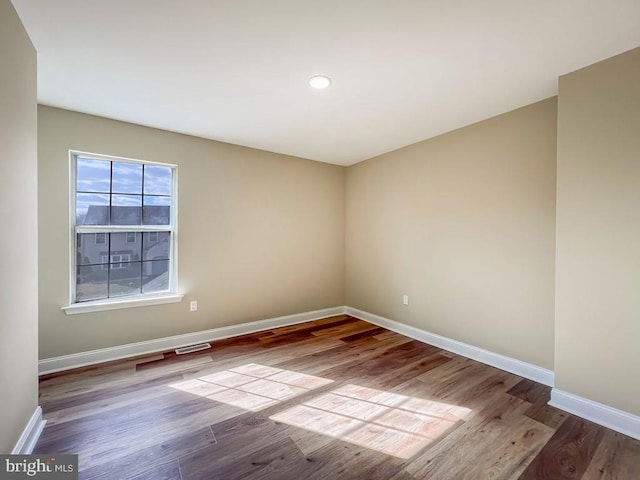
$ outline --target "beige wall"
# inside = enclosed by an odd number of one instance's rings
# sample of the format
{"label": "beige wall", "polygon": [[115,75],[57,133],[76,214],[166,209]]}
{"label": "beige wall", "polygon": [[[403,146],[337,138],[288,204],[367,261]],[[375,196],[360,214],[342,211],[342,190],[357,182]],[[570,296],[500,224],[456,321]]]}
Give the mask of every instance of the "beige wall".
{"label": "beige wall", "polygon": [[[554,327],[554,299],[556,98],[546,100],[349,167],[347,171],[347,240],[346,245],[347,305],[547,368],[553,369]],[[402,306],[402,294],[410,295],[410,306]]]}
{"label": "beige wall", "polygon": [[37,385],[38,306],[37,294],[37,164],[36,53],[10,1],[0,0],[0,220],[3,227],[0,244],[0,382],[3,391],[0,395],[0,453],[10,453],[35,410],[38,398]]}
{"label": "beige wall", "polygon": [[[45,358],[290,314],[344,305],[344,168],[197,138],[58,109],[40,106],[39,111],[39,172],[41,180],[39,194],[40,281],[40,357]],[[179,290],[186,295],[183,303],[68,316],[60,310],[69,300],[68,276],[69,272],[69,180],[68,149],[178,164],[179,186]],[[188,303],[198,299],[199,311],[190,313]]]}
{"label": "beige wall", "polygon": [[[640,49],[635,50],[560,78],[560,99],[552,98],[349,167],[338,167],[40,106],[39,202],[41,359],[49,357],[345,304],[555,371],[557,388],[640,415],[640,387],[634,380],[640,367],[639,353],[640,224],[637,211],[640,204]],[[69,148],[179,164],[179,277],[185,303],[70,316],[59,310],[68,302],[68,152]],[[34,198],[21,180],[30,164],[11,164],[2,194],[13,200],[19,194],[26,205]],[[26,314],[23,308],[8,300],[3,303],[3,330],[36,328],[6,320]],[[29,148],[13,133],[10,141],[3,141],[4,159]],[[3,270],[2,280],[12,300],[26,294]],[[30,219],[7,210],[2,216],[25,230]],[[3,76],[1,93],[14,102],[16,86]],[[15,63],[19,49],[3,52],[2,62]],[[15,112],[3,115],[2,120],[19,130]],[[14,247],[29,249],[22,236],[2,239],[21,243]],[[188,312],[188,301],[198,299],[200,312]],[[403,294],[410,296],[410,306],[402,306]]]}
{"label": "beige wall", "polygon": [[556,388],[640,415],[640,278],[640,48],[561,77],[559,86],[557,240],[556,367]]}

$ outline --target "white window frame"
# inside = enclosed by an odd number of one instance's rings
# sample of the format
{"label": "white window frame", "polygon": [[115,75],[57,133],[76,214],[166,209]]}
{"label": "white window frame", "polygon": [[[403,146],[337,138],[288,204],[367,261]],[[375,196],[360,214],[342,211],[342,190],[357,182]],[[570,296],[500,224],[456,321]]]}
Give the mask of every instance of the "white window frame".
{"label": "white window frame", "polygon": [[[177,276],[178,266],[177,246],[178,236],[177,222],[178,200],[178,170],[177,165],[87,152],[76,150],[69,150],[70,180],[69,244],[69,284],[70,298],[69,305],[62,308],[67,314],[74,314],[177,302],[182,301],[183,295],[178,292],[178,280]],[[169,287],[167,291],[157,292],[81,302],[76,302],[76,280],[77,234],[86,233],[115,233],[133,231],[140,233],[149,232],[171,232],[169,272]],[[77,161],[78,157],[96,160],[139,164],[168,167],[172,169],[170,224],[165,226],[161,225],[115,225],[111,226],[89,225],[76,225]]]}
{"label": "white window frame", "polygon": [[[130,266],[131,258],[130,254],[112,254],[109,264],[112,270],[128,268]],[[117,261],[115,260],[117,256]]]}
{"label": "white window frame", "polygon": [[[127,244],[133,243],[133,244],[137,243],[137,232],[134,232],[128,231],[125,237],[125,243],[129,243]],[[129,234],[132,233],[134,234],[133,238],[134,239],[130,241],[129,238]]]}
{"label": "white window frame", "polygon": [[126,268],[130,267],[131,258],[131,254],[112,254],[109,259],[109,255],[101,255],[101,267],[103,271],[109,269],[114,270]]}

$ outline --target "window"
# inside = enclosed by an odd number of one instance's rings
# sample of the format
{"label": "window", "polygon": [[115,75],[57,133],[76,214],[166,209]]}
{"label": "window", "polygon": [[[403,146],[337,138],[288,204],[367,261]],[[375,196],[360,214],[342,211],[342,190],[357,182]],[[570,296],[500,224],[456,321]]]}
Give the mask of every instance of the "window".
{"label": "window", "polygon": [[72,220],[74,232],[71,303],[114,301],[118,299],[143,299],[175,292],[176,186],[176,166],[76,152],[71,152],[73,178],[72,207]]}
{"label": "window", "polygon": [[101,266],[103,270],[112,269],[121,269],[130,267],[129,263],[131,258],[130,254],[122,254],[118,255],[109,255],[111,256],[104,255],[100,257],[102,262]]}

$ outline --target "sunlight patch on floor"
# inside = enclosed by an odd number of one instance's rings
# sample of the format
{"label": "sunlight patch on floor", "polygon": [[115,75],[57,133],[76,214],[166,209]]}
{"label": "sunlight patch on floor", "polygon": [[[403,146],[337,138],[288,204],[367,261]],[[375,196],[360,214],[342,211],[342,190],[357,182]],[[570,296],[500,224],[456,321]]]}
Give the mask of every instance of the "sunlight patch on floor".
{"label": "sunlight patch on floor", "polygon": [[257,364],[248,364],[243,366],[175,383],[168,385],[172,388],[252,411],[259,411],[331,383],[332,380],[287,370],[270,367]]}
{"label": "sunlight patch on floor", "polygon": [[472,410],[466,408],[439,402],[421,399],[355,385],[346,385],[330,392],[316,397],[270,417],[273,420],[340,439],[361,446],[404,459],[409,458],[446,432],[458,422],[464,420]]}
{"label": "sunlight patch on floor", "polygon": [[[410,458],[468,416],[472,410],[463,407],[355,385],[348,384],[326,393],[319,394],[301,403],[271,416],[271,420],[325,435],[404,459]],[[172,388],[254,412],[279,404],[334,382],[329,379],[257,364],[249,364],[242,366],[170,384]]]}

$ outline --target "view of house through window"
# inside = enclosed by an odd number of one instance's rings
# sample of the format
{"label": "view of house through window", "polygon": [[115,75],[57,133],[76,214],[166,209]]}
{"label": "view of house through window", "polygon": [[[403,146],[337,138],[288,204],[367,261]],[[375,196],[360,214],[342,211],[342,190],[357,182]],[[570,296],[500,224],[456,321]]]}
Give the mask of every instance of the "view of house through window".
{"label": "view of house through window", "polygon": [[172,291],[174,287],[172,279],[173,242],[175,237],[174,179],[176,166],[164,165],[74,153],[72,159],[75,169],[75,290],[72,302],[97,301],[116,297],[137,296]]}

